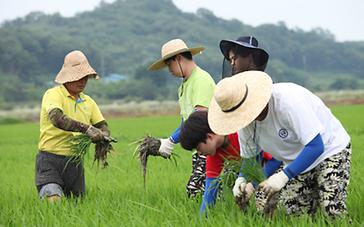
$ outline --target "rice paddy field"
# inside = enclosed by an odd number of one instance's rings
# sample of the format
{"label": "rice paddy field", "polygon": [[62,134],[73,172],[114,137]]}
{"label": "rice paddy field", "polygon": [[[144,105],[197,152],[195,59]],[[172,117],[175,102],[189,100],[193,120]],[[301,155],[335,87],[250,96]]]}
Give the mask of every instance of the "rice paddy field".
{"label": "rice paddy field", "polygon": [[[34,165],[39,133],[39,124],[35,123],[1,124],[0,130],[0,226],[239,226],[345,226],[350,225],[348,219],[334,221],[326,219],[323,215],[294,217],[287,217],[281,209],[272,219],[267,219],[256,213],[253,205],[246,213],[241,213],[235,204],[230,192],[224,193],[224,199],[217,202],[216,207],[210,211],[208,218],[200,217],[199,213],[200,199],[190,200],[186,197],[185,188],[191,169],[191,154],[177,146],[175,152],[179,154],[177,167],[170,161],[161,158],[151,157],[148,162],[148,169],[145,189],[143,185],[143,176],[138,159],[132,156],[136,145],[131,145],[132,142],[148,134],[160,137],[167,137],[180,122],[179,116],[161,116],[157,117],[148,117],[113,119],[108,120],[112,133],[120,142],[113,146],[118,151],[108,157],[109,167],[102,169],[93,164],[93,154],[86,158],[85,163],[87,195],[83,200],[68,199],[58,203],[50,204],[44,201],[40,201],[34,184]],[[352,226],[364,226],[364,119],[364,105],[353,105],[351,106],[336,106],[331,109],[341,121],[351,136],[353,149],[351,176],[347,204]]]}

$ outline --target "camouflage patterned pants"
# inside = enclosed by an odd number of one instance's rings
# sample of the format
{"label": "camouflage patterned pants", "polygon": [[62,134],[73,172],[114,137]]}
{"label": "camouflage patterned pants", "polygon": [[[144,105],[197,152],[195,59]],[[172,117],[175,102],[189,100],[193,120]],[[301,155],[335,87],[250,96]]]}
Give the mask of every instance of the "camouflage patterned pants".
{"label": "camouflage patterned pants", "polygon": [[205,172],[206,156],[202,155],[198,155],[197,152],[193,154],[192,159],[192,172],[188,182],[186,186],[186,191],[189,198],[193,198],[197,195],[199,194],[202,196],[204,192],[205,182]]}
{"label": "camouflage patterned pants", "polygon": [[285,207],[288,214],[298,214],[307,213],[314,214],[319,207],[330,216],[342,215],[346,213],[346,209],[347,188],[349,183],[351,160],[351,146],[349,145],[339,153],[326,159],[309,172],[299,175],[290,181],[281,192],[281,199]]}

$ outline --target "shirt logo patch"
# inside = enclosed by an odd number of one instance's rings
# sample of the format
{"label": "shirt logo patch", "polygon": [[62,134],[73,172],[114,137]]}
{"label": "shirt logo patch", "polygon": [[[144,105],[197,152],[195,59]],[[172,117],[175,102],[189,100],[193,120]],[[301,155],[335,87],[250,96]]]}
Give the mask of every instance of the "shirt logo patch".
{"label": "shirt logo patch", "polygon": [[279,130],[279,133],[278,133],[281,138],[286,138],[288,135],[288,131],[285,129],[283,128]]}

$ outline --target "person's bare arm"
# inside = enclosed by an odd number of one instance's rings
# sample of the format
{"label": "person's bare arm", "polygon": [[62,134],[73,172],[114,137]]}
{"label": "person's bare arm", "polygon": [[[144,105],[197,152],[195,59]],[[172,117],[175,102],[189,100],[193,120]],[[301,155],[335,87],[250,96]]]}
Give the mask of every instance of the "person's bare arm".
{"label": "person's bare arm", "polygon": [[197,111],[206,111],[209,109],[206,107],[197,105],[198,106],[196,106],[193,108]]}

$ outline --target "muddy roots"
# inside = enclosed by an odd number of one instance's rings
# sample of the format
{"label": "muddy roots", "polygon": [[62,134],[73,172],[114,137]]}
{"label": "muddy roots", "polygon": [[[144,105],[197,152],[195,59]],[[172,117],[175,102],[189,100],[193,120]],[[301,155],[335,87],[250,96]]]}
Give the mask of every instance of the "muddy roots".
{"label": "muddy roots", "polygon": [[154,137],[150,136],[145,136],[145,137],[137,141],[136,140],[137,145],[136,149],[135,154],[138,154],[142,168],[143,172],[143,176],[144,186],[145,188],[146,178],[147,166],[148,156],[152,155],[153,156],[161,156],[159,152],[159,148],[161,144],[160,140]]}

